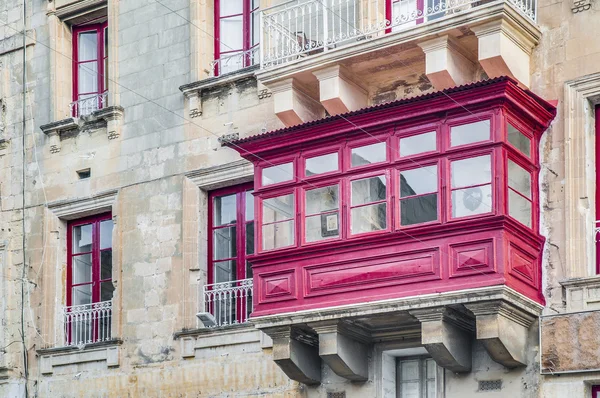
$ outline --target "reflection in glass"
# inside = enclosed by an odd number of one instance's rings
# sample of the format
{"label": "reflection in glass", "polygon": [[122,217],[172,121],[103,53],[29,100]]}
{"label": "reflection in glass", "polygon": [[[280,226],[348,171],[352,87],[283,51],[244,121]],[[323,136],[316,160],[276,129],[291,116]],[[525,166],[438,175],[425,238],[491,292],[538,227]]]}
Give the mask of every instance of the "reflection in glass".
{"label": "reflection in glass", "polygon": [[522,196],[518,194],[511,189],[509,189],[509,215],[513,217],[528,227],[532,227],[532,203],[528,200]]}
{"label": "reflection in glass", "polygon": [[[220,35],[219,39],[221,52],[229,52],[233,50],[243,49],[243,19],[241,14],[237,16],[234,16],[220,19]],[[222,3],[228,3],[227,1]]]}
{"label": "reflection in glass", "polygon": [[515,190],[528,198],[531,198],[531,177],[530,173],[516,163],[511,160],[508,160],[508,183],[509,187]]}
{"label": "reflection in glass", "polygon": [[306,159],[305,175],[309,176],[321,174],[338,170],[338,152],[314,157]]}
{"label": "reflection in glass", "polygon": [[289,194],[273,198],[263,200],[263,224],[266,223],[274,222],[291,219],[294,214],[294,194]]}
{"label": "reflection in glass", "polygon": [[387,159],[386,152],[386,146],[385,142],[378,143],[355,148],[352,148],[351,153],[351,165],[352,167],[371,164],[385,161]]}
{"label": "reflection in glass", "polygon": [[73,227],[72,233],[73,247],[73,253],[76,254],[76,253],[89,252],[92,250],[92,224],[82,225]]}
{"label": "reflection in glass", "polygon": [[382,176],[373,177],[359,180],[355,180],[351,182],[351,191],[352,195],[351,202],[352,206],[370,203],[386,199],[386,177],[382,175]]}
{"label": "reflection in glass", "polygon": [[101,280],[112,279],[112,250],[105,250],[100,252]]}
{"label": "reflection in glass", "polygon": [[451,146],[458,146],[488,140],[490,139],[490,120],[484,120],[482,121],[451,127]]}
{"label": "reflection in glass", "polygon": [[254,197],[252,189],[251,191],[246,191],[245,196],[245,221],[250,221],[254,219]]}
{"label": "reflection in glass", "polygon": [[268,250],[290,246],[294,244],[294,220],[290,220],[262,226],[262,246],[264,250]]}
{"label": "reflection in glass", "polygon": [[458,217],[469,216],[486,213],[492,211],[492,195],[491,184],[483,185],[484,186],[471,187],[463,189],[459,189],[452,191],[452,217]]}
{"label": "reflection in glass", "polygon": [[400,176],[400,185],[401,197],[423,194],[437,191],[438,180],[437,179],[437,166],[429,166],[410,170],[401,171]]}
{"label": "reflection in glass", "polygon": [[334,238],[339,236],[339,214],[336,210],[336,212],[327,213],[306,217],[305,226],[305,238],[307,242],[312,242],[330,238]]}
{"label": "reflection in glass", "polygon": [[386,221],[386,203],[379,203],[381,204],[369,205],[351,209],[351,233],[356,234],[386,229],[387,226]]}
{"label": "reflection in glass", "polygon": [[507,130],[508,136],[508,141],[516,148],[525,155],[529,157],[531,152],[530,148],[531,144],[531,140],[517,129],[509,123],[508,124]]}
{"label": "reflection in glass", "polygon": [[92,301],[92,287],[91,283],[86,285],[74,286],[72,289],[72,305],[77,305],[90,304]]}
{"label": "reflection in glass", "polygon": [[339,215],[337,210],[339,209],[339,189],[338,185],[324,187],[306,191],[306,214],[311,216],[305,218],[305,238],[307,242],[311,242],[339,236]]}
{"label": "reflection in glass", "polygon": [[491,182],[491,156],[489,155],[482,156],[453,161],[451,165],[452,188],[458,188],[482,184]]}
{"label": "reflection in glass", "polygon": [[236,280],[236,260],[228,260],[226,261],[214,262],[214,283],[218,283],[231,281]]}
{"label": "reflection in glass", "polygon": [[236,246],[236,226],[220,228],[213,231],[213,259],[216,260],[235,257],[237,255]]}
{"label": "reflection in glass", "polygon": [[254,234],[254,222],[250,222],[246,224],[246,254],[253,254],[254,252],[255,237]]}
{"label": "reflection in glass", "polygon": [[73,284],[87,283],[92,281],[92,258],[91,254],[82,254],[84,255],[72,256],[72,278]]}
{"label": "reflection in glass", "polygon": [[233,195],[222,196],[214,198],[214,218],[213,225],[216,226],[231,224],[236,222],[237,217],[236,198],[236,194],[231,194]]}
{"label": "reflection in glass", "polygon": [[97,48],[98,50],[97,41],[97,35],[96,31],[92,31],[86,32],[79,33],[78,40],[78,62],[84,61],[97,60]]}
{"label": "reflection in glass", "polygon": [[401,217],[401,225],[404,226],[428,222],[437,220],[437,194],[430,194],[426,195],[418,196],[402,199],[400,203]]}
{"label": "reflection in glass", "polygon": [[97,62],[89,62],[83,63],[78,65],[78,94],[89,93],[94,93],[98,92],[98,67]]}
{"label": "reflection in glass", "polygon": [[269,185],[273,184],[292,180],[294,176],[293,173],[293,163],[289,162],[291,163],[287,163],[266,168],[262,169],[262,185]]}
{"label": "reflection in glass", "polygon": [[337,184],[336,185],[326,187],[309,190],[306,191],[306,214],[314,214],[336,209],[339,209],[339,192]]}
{"label": "reflection in glass", "polygon": [[113,297],[114,287],[111,281],[107,282],[102,282],[100,288],[100,300],[103,301],[107,301],[112,299]]}
{"label": "reflection in glass", "polygon": [[100,249],[112,248],[112,241],[113,221],[111,220],[105,220],[100,223]]}
{"label": "reflection in glass", "polygon": [[400,156],[407,156],[434,151],[435,151],[437,146],[436,143],[436,132],[430,132],[400,139],[400,149],[399,147]]}

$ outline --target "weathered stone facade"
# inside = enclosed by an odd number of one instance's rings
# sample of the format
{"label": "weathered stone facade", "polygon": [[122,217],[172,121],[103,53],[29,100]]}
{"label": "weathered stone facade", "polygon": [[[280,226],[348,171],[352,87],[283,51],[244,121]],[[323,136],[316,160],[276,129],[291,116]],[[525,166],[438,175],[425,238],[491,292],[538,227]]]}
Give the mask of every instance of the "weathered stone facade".
{"label": "weathered stone facade", "polygon": [[[355,382],[339,376],[323,363],[320,385],[306,385],[289,379],[273,360],[273,339],[250,324],[205,329],[195,315],[201,311],[201,288],[207,280],[207,229],[208,193],[214,189],[252,181],[254,169],[233,150],[221,145],[222,137],[245,137],[325,116],[486,78],[494,71],[508,71],[541,98],[558,101],[558,114],[544,136],[541,151],[541,227],[546,240],[542,265],[545,309],[526,331],[525,366],[510,369],[493,360],[480,341],[473,341],[470,373],[457,373],[439,368],[438,397],[494,396],[537,397],[591,396],[591,385],[600,384],[600,366],[590,366],[598,347],[577,348],[597,341],[600,279],[595,274],[595,177],[593,109],[600,99],[600,1],[539,0],[534,24],[501,1],[489,2],[485,12],[475,9],[415,27],[412,33],[360,41],[330,59],[325,52],[297,61],[298,70],[285,66],[264,71],[256,65],[227,75],[209,77],[214,51],[213,0],[2,0],[0,10],[0,396],[81,397],[325,397],[328,392],[343,392],[349,397],[395,397],[395,359],[384,352],[422,347],[420,328],[399,341],[379,341],[365,353],[367,381]],[[63,309],[66,304],[67,230],[68,221],[110,211],[113,218],[113,341],[81,347],[64,347]],[[108,106],[86,117],[70,118],[69,105],[72,99],[72,26],[83,23],[87,15],[108,19]],[[499,31],[513,41],[498,54],[484,55]],[[478,382],[502,380],[502,390],[484,392]],[[261,0],[260,9],[282,2]],[[490,26],[499,20],[510,21],[509,27]],[[92,176],[81,179],[76,172],[88,169]],[[477,38],[491,38],[483,50]],[[573,343],[569,351],[555,345]]]}

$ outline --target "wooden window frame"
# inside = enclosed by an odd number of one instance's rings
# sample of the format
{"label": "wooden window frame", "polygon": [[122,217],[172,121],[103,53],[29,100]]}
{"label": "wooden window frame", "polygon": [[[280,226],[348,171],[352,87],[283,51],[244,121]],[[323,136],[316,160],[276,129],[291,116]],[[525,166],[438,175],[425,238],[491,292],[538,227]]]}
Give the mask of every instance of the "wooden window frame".
{"label": "wooden window frame", "polygon": [[[108,89],[105,84],[105,61],[108,57],[104,50],[104,45],[105,37],[108,33],[108,22],[101,23],[87,25],[74,26],[72,31],[73,68],[72,72],[73,84],[73,101],[78,101],[80,95],[87,95],[94,94],[99,95],[103,93]],[[79,65],[91,62],[91,60],[85,61],[79,61],[79,51],[78,47],[80,34],[87,32],[96,32],[97,38],[97,57],[95,61],[98,63],[98,69],[97,73],[98,77],[98,92],[79,93],[79,78],[78,73]],[[101,108],[107,104],[101,104]]]}
{"label": "wooden window frame", "polygon": [[[92,303],[97,303],[101,302],[100,297],[102,283],[112,282],[112,274],[110,279],[101,279],[101,252],[109,249],[100,249],[100,225],[102,221],[111,220],[112,216],[111,213],[102,213],[104,214],[96,215],[68,222],[67,239],[67,284],[66,301],[69,308],[72,304],[72,291],[73,287],[92,284]],[[92,280],[88,283],[73,284],[73,273],[72,269],[73,263],[73,258],[85,254],[92,254]],[[78,226],[92,224],[92,251],[74,254],[73,251],[73,229]],[[111,244],[111,251],[113,249]]]}
{"label": "wooden window frame", "polygon": [[[595,106],[595,167],[596,187],[595,196],[596,194],[595,203],[595,214],[596,223],[595,228],[600,227],[600,104]],[[596,251],[596,274],[600,274],[600,233],[595,233],[594,235]]]}
{"label": "wooden window frame", "polygon": [[591,394],[592,398],[596,398],[600,396],[600,385],[594,385],[596,386],[592,386],[592,389]]}
{"label": "wooden window frame", "polygon": [[[214,59],[219,60],[224,55],[240,52],[244,53],[257,47],[259,43],[252,44],[252,31],[251,26],[253,13],[259,12],[260,7],[252,8],[252,0],[243,0],[243,8],[242,13],[226,15],[221,15],[220,10],[220,2],[225,0],[214,0]],[[243,44],[241,49],[229,49],[226,51],[221,51],[220,46],[221,31],[220,26],[221,19],[242,15],[243,38],[242,40]],[[252,65],[252,60],[250,54],[245,55],[242,69]],[[214,70],[214,76],[219,76],[221,72],[217,63]],[[226,45],[229,43],[223,43]]]}
{"label": "wooden window frame", "polygon": [[[254,228],[255,237],[254,252],[256,252],[256,239],[257,235],[256,220],[256,200],[255,205],[254,219],[250,221],[246,219],[246,193],[253,190],[253,183],[247,183],[212,191],[209,193],[208,210],[208,267],[207,274],[208,284],[215,283],[214,267],[216,263],[229,260],[225,259],[214,260],[213,256],[214,248],[214,241],[213,232],[218,229],[226,228],[235,225],[236,229],[236,256],[228,259],[235,259],[236,263],[236,280],[240,280],[250,278],[247,267],[246,240],[246,227],[249,222],[255,223]],[[223,225],[215,227],[213,223],[215,215],[214,212],[214,198],[219,197],[232,195],[236,194],[236,222],[231,224]]]}

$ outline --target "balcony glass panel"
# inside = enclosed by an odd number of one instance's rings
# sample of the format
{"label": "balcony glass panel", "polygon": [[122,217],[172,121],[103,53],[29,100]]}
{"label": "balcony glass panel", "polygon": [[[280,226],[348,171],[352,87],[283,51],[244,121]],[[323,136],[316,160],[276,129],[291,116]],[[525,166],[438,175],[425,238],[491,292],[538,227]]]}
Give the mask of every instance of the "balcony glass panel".
{"label": "balcony glass panel", "polygon": [[338,154],[337,152],[324,155],[308,158],[306,159],[305,174],[307,176],[311,176],[325,173],[335,171],[339,169]]}
{"label": "balcony glass panel", "polygon": [[351,166],[355,167],[365,165],[382,162],[386,160],[386,144],[384,142],[363,146],[351,149]]}
{"label": "balcony glass panel", "polygon": [[214,198],[214,215],[213,226],[228,225],[236,222],[237,217],[236,204],[236,194]]}
{"label": "balcony glass panel", "polygon": [[452,197],[452,218],[470,216],[491,212],[493,211],[492,202],[491,169],[491,155],[482,156],[453,161],[451,165]]}
{"label": "balcony glass panel", "polygon": [[400,172],[400,217],[402,226],[411,225],[438,220],[438,207],[437,209],[438,197],[437,193],[438,187],[437,165],[420,168]]}
{"label": "balcony glass panel", "polygon": [[430,132],[400,139],[400,147],[399,151],[401,156],[407,156],[434,151],[435,151],[437,146],[436,139],[436,132]]}
{"label": "balcony glass panel", "polygon": [[336,185],[310,190],[306,192],[306,212],[307,216],[305,220],[305,238],[307,242],[311,242],[339,236],[339,187]]}
{"label": "balcony glass panel", "polygon": [[262,185],[269,185],[293,180],[294,177],[293,162],[286,163],[262,169]]}
{"label": "balcony glass panel", "polygon": [[508,138],[509,143],[510,143],[523,154],[529,157],[531,153],[531,140],[508,122],[507,132]]}
{"label": "balcony glass panel", "polygon": [[484,120],[482,121],[451,127],[451,146],[456,146],[470,144],[482,141],[490,140],[490,120]]}

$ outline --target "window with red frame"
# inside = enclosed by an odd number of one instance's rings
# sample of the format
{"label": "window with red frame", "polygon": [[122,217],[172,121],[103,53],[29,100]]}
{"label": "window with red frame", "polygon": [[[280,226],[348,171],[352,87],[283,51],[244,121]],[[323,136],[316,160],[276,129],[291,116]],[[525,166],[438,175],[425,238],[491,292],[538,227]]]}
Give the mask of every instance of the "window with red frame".
{"label": "window with red frame", "polygon": [[215,12],[215,41],[214,45],[215,51],[215,62],[214,71],[215,76],[235,71],[253,65],[258,61],[259,25],[259,0],[215,0],[214,8]]}
{"label": "window with red frame", "polygon": [[600,386],[593,386],[592,389],[592,398],[600,398]]}
{"label": "window with red frame", "polygon": [[114,288],[112,282],[112,238],[113,222],[110,213],[70,222],[68,226],[67,242],[68,246],[67,291],[67,306],[73,306],[85,305],[112,300]]}
{"label": "window with red frame", "polygon": [[600,202],[600,105],[595,106],[595,129],[596,145],[595,152],[596,174],[596,205],[595,203],[596,211],[595,235],[596,247],[596,273],[600,274]]}
{"label": "window with red frame", "polygon": [[[387,12],[387,19],[392,21],[393,26],[392,31],[399,31],[415,25],[423,23],[424,21],[437,19],[445,15],[443,1],[441,0],[387,0],[386,8]],[[424,15],[433,14],[415,19],[416,16]],[[403,23],[402,21],[407,21]]]}
{"label": "window with red frame", "polygon": [[533,133],[511,117],[498,119],[488,113],[439,122],[436,126],[415,128],[411,131],[392,132],[365,139],[341,141],[315,151],[301,152],[294,158],[264,160],[257,168],[256,185],[259,252],[324,243],[334,240],[347,240],[399,230],[408,230],[432,224],[445,224],[467,219],[505,213],[523,226],[537,231],[536,157],[532,155]]}
{"label": "window with red frame", "polygon": [[108,35],[107,22],[73,27],[73,101],[78,101],[90,98],[98,98],[98,102],[94,102],[96,110],[101,108],[105,105],[99,95],[106,91],[108,87]]}

